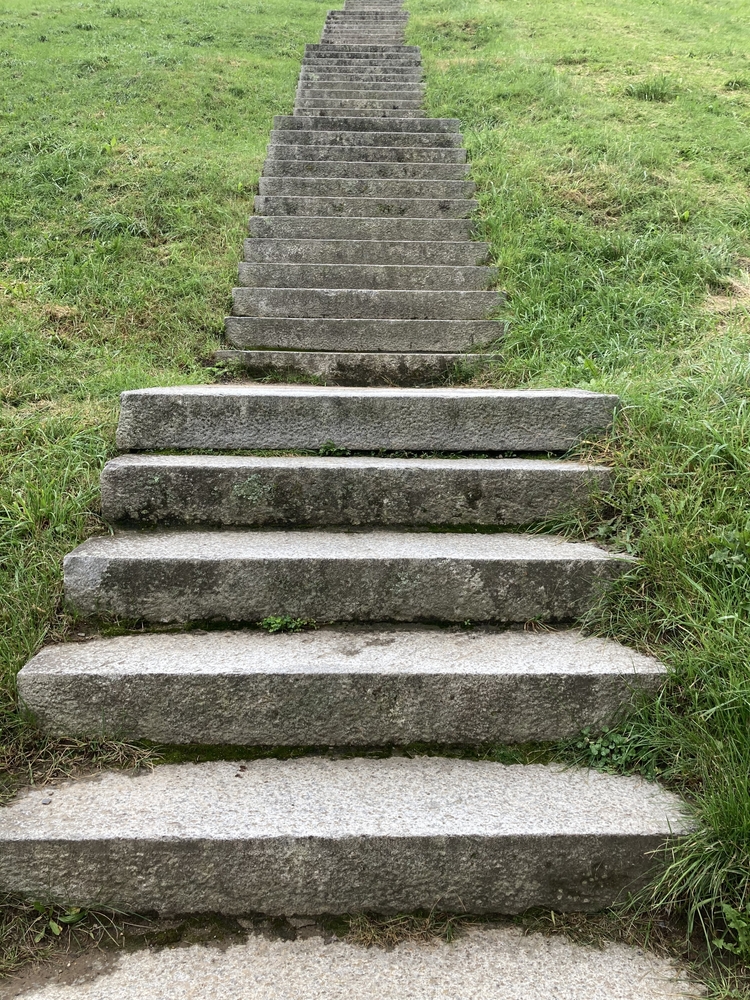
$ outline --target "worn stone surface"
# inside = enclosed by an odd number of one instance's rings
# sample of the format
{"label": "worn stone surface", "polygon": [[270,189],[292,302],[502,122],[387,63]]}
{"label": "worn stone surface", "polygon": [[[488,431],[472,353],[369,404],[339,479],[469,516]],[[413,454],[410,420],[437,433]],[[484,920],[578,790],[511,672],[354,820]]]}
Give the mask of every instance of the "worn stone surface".
{"label": "worn stone surface", "polygon": [[558,516],[585,505],[592,491],[607,492],[610,478],[609,469],[570,462],[517,459],[408,459],[361,457],[251,457],[208,455],[134,455],[124,455],[107,463],[101,475],[102,514],[109,522],[135,525],[216,526],[241,527],[410,526],[518,526]]}
{"label": "worn stone surface", "polygon": [[[360,121],[364,126],[360,129],[343,129],[339,119],[308,117],[298,120],[308,125],[304,128],[275,129],[271,132],[270,145],[283,144],[353,147],[393,147],[432,149],[463,147],[460,133],[384,131],[395,123],[392,119],[346,119],[351,122]],[[375,130],[365,130],[364,124],[378,121],[383,128]],[[414,124],[410,119],[403,123],[409,125]],[[318,123],[316,128],[311,123]]]}
{"label": "worn stone surface", "polygon": [[231,316],[224,319],[227,341],[238,348],[301,349],[310,351],[347,352],[463,352],[482,347],[502,337],[505,332],[505,324],[496,320],[391,320],[280,318],[246,317]]}
{"label": "worn stone surface", "polygon": [[489,267],[474,267],[422,265],[392,265],[329,263],[324,264],[283,262],[277,263],[243,263],[239,265],[239,285],[250,287],[372,289],[405,289],[447,291],[480,290],[487,289],[497,281],[497,269]]}
{"label": "worn stone surface", "polygon": [[339,178],[334,182],[327,178],[281,177],[263,176],[259,182],[260,195],[284,195],[314,197],[328,196],[343,197],[389,198],[470,199],[475,191],[475,184],[470,181],[421,179]]}
{"label": "worn stone surface", "polygon": [[372,352],[364,353],[271,351],[265,349],[254,351],[216,351],[214,357],[220,361],[232,361],[242,366],[251,378],[287,378],[293,380],[300,376],[315,378],[320,384],[351,386],[417,386],[445,382],[448,377],[458,373],[464,376],[482,371],[497,358],[491,355],[423,353],[417,354]]}
{"label": "worn stone surface", "polygon": [[610,423],[617,398],[581,390],[510,390],[442,387],[433,389],[328,387],[301,385],[245,385],[230,384],[133,390],[122,393],[117,441],[123,450],[174,449],[318,449],[329,442],[351,450],[482,451],[565,451],[584,434],[605,429]]}
{"label": "worn stone surface", "polygon": [[170,744],[304,745],[342,746],[411,743],[415,741],[470,744],[554,740],[607,725],[638,697],[656,692],[666,674],[660,663],[607,640],[581,637],[580,633],[391,628],[339,628],[296,634],[244,631],[130,636],[50,646],[35,656],[18,675],[20,696],[45,730],[58,734],[144,739]]}
{"label": "worn stone surface", "polygon": [[521,622],[538,619],[556,622],[576,619],[592,606],[608,583],[632,568],[632,560],[612,555],[590,544],[564,542],[556,537],[501,534],[297,531],[206,531],[127,533],[89,539],[64,558],[65,598],[78,613],[157,622],[202,620],[255,622],[272,615],[310,618],[320,621],[372,621]]}
{"label": "worn stone surface", "polygon": [[256,196],[254,200],[255,211],[261,215],[299,215],[321,217],[377,217],[385,215],[409,218],[464,218],[470,216],[478,205],[471,199],[446,199],[375,197],[354,197]]}
{"label": "worn stone surface", "polygon": [[442,290],[371,288],[252,288],[239,286],[233,290],[233,314],[269,317],[395,319],[458,319],[477,320],[490,318],[503,305],[503,298],[498,292],[469,290],[448,291]]}
{"label": "worn stone surface", "polygon": [[327,936],[312,920],[299,919],[301,926],[297,940],[275,939],[252,933],[243,944],[232,943],[226,948],[197,944],[188,947],[149,949],[118,954],[114,967],[108,966],[98,975],[88,967],[66,973],[64,984],[49,974],[49,985],[17,989],[7,995],[25,1000],[169,1000],[319,1000],[580,1000],[674,1000],[704,995],[674,962],[626,945],[609,944],[602,948],[578,945],[563,937],[548,937],[511,927],[473,928],[450,943],[408,942],[391,949],[365,948]]}
{"label": "worn stone surface", "polygon": [[244,259],[249,262],[264,262],[350,265],[359,264],[401,266],[408,265],[457,266],[463,267],[481,265],[487,258],[489,249],[487,244],[468,241],[455,242],[352,240],[316,240],[310,239],[292,240],[255,238],[244,240]]}
{"label": "worn stone surface", "polygon": [[249,232],[253,237],[283,239],[372,240],[407,241],[453,241],[470,239],[476,225],[472,219],[457,219],[365,218],[359,219],[327,217],[314,218],[276,217],[252,216],[249,223]]}
{"label": "worn stone surface", "polygon": [[260,913],[404,912],[418,908],[503,913],[519,912],[535,906],[560,910],[595,910],[611,904],[625,891],[639,887],[653,863],[651,852],[691,829],[678,797],[642,779],[540,765],[518,766],[442,758],[343,759],[305,758],[291,761],[265,760],[238,762],[160,766],[141,776],[112,772],[58,787],[51,796],[47,789],[29,790],[0,811],[0,889],[87,906],[107,904],[127,911]]}

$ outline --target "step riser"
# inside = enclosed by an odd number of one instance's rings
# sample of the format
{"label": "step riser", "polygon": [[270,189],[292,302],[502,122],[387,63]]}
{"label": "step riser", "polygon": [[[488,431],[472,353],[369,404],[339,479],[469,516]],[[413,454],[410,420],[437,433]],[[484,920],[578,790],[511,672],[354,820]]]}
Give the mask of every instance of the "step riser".
{"label": "step riser", "polygon": [[377,71],[356,73],[338,72],[328,72],[316,70],[305,70],[300,74],[298,87],[313,83],[322,84],[350,84],[354,86],[367,86],[371,84],[384,85],[411,86],[422,85],[423,74],[419,71],[396,73],[386,73]]}
{"label": "step riser", "polygon": [[404,86],[400,89],[393,89],[392,85],[379,90],[372,87],[361,87],[353,88],[324,84],[311,84],[298,88],[297,95],[298,100],[356,100],[361,102],[382,101],[396,102],[407,101],[413,102],[417,105],[421,104],[423,97],[423,91],[421,87],[412,87]]}
{"label": "step riser", "polygon": [[[328,129],[321,128],[317,130],[272,130],[268,151],[277,145],[306,145],[356,147],[377,147],[378,157],[383,147],[433,149],[460,149],[464,154],[460,134],[440,133],[410,134],[406,132],[350,131],[343,131],[332,128]],[[323,121],[324,126],[335,123],[337,119]],[[389,125],[398,120],[388,119],[385,124]],[[308,123],[317,119],[305,118],[304,122]]]}
{"label": "step riser", "polygon": [[462,181],[394,179],[340,178],[333,180],[327,178],[283,177],[261,177],[259,185],[260,196],[327,197],[338,199],[345,198],[447,199],[454,200],[471,199],[475,192],[475,184],[470,181]]}
{"label": "step riser", "polygon": [[478,205],[475,201],[465,199],[445,200],[411,198],[326,198],[279,196],[257,196],[254,200],[255,212],[260,215],[271,216],[297,216],[367,218],[387,216],[406,218],[449,218],[464,219],[473,214]]}
{"label": "step riser", "polygon": [[4,811],[0,828],[0,884],[4,890],[75,905],[167,914],[198,912],[292,914],[430,910],[515,913],[537,905],[548,910],[598,910],[643,884],[653,865],[653,852],[692,829],[676,797],[637,779],[459,761],[332,761],[310,758],[297,761],[250,761],[207,764],[162,766],[136,780],[125,774],[107,773],[97,781],[66,784],[55,791],[49,806],[40,805],[48,789],[33,790]]}
{"label": "step riser", "polygon": [[[528,633],[465,633],[388,629],[351,629],[328,629],[297,636],[272,636],[250,631],[194,635],[127,637],[47,648],[19,673],[19,694],[45,731],[56,734],[152,741],[169,744],[338,746],[406,744],[419,741],[470,744],[556,740],[575,735],[584,727],[604,728],[639,696],[656,693],[665,676],[659,663],[635,655],[595,639],[591,653],[578,633],[552,633],[538,638]],[[588,658],[586,670],[577,669],[581,657]]]}
{"label": "step riser", "polygon": [[274,119],[274,132],[291,132],[329,129],[330,130],[351,131],[405,133],[410,137],[414,134],[435,135],[450,135],[457,145],[462,145],[462,137],[459,130],[460,124],[457,119],[445,119],[429,118],[416,123],[410,120],[384,122],[378,118],[366,119],[352,119],[345,115],[330,122],[320,123],[315,117],[302,115],[276,115]]}
{"label": "step riser", "polygon": [[117,444],[124,450],[179,449],[318,449],[330,442],[350,450],[522,452],[568,451],[583,434],[605,429],[611,423],[615,397],[562,391],[520,391],[487,394],[477,390],[431,390],[391,393],[373,390],[361,393],[342,390],[234,386],[230,388],[216,387],[129,391],[122,394]]}
{"label": "step riser", "polygon": [[468,174],[468,164],[417,164],[393,162],[379,163],[380,162],[338,161],[330,162],[268,159],[264,167],[263,175],[267,177],[306,177],[416,179],[428,178],[432,180],[464,180]]}
{"label": "step riser", "polygon": [[384,532],[379,532],[370,547],[362,548],[360,534],[353,549],[341,542],[352,535],[328,534],[326,547],[313,545],[311,533],[239,533],[229,531],[170,536],[135,537],[128,547],[116,547],[108,537],[91,540],[70,553],[64,560],[65,597],[69,606],[80,615],[161,623],[199,621],[256,622],[273,615],[310,618],[320,622],[462,622],[515,623],[538,619],[552,623],[579,619],[600,598],[605,588],[631,565],[605,556],[596,560],[565,555],[508,559],[491,557],[498,538],[504,546],[508,536],[483,535],[474,557],[417,555],[406,542],[401,555],[389,555],[383,549]]}
{"label": "step riser", "polygon": [[592,492],[606,492],[610,481],[608,470],[587,468],[573,463],[539,463],[488,460],[431,462],[365,459],[289,459],[148,457],[125,456],[108,462],[101,475],[102,513],[107,522],[135,526],[222,527],[345,527],[518,526],[560,515],[584,505]]}
{"label": "step riser", "polygon": [[290,239],[324,239],[410,241],[452,241],[469,240],[476,229],[476,223],[472,220],[451,219],[367,218],[305,217],[265,217],[257,215],[250,218],[248,227],[251,236],[265,238]]}
{"label": "step riser", "polygon": [[278,160],[286,161],[299,160],[337,163],[341,162],[404,163],[433,164],[466,164],[466,150],[458,148],[441,148],[350,146],[302,145],[276,143],[268,147],[265,171],[271,172]]}
{"label": "step riser", "polygon": [[398,289],[457,291],[487,289],[497,281],[497,269],[485,267],[440,267],[397,265],[371,265],[319,264],[259,264],[242,262],[239,266],[239,285],[245,287],[269,288],[350,289]]}
{"label": "step riser", "polygon": [[381,242],[373,240],[346,241],[340,240],[275,240],[247,239],[244,243],[244,259],[249,262],[274,262],[336,264],[422,265],[465,266],[480,265],[486,261],[489,249],[487,244],[467,242],[446,243],[424,242]]}
{"label": "step riser", "polygon": [[250,317],[227,317],[225,321],[227,341],[239,348],[278,348],[284,350],[301,350],[365,352],[374,351],[407,352],[411,351],[432,352],[463,352],[478,348],[503,336],[506,325],[497,321],[433,321],[365,320],[266,319]]}
{"label": "step riser", "polygon": [[[369,107],[358,109],[353,108],[343,111],[352,120],[359,118],[370,122],[375,120],[373,116],[385,121],[396,121],[401,122],[405,120],[419,122],[425,121],[425,111],[414,109],[404,109],[376,110]],[[320,108],[310,107],[298,108],[296,113],[321,119],[332,120],[342,114],[342,108],[334,106]]]}
{"label": "step riser", "polygon": [[411,117],[414,112],[420,112],[420,116],[424,115],[421,106],[421,100],[396,99],[379,100],[367,99],[343,99],[333,96],[324,96],[320,98],[314,97],[309,98],[301,97],[295,103],[295,109],[297,113],[309,113],[321,111],[339,112],[344,111],[348,114],[367,111],[372,115],[381,112],[403,112],[400,117]]}
{"label": "step riser", "polygon": [[267,378],[295,380],[299,377],[313,379],[319,384],[341,386],[427,386],[443,381],[458,370],[463,377],[480,373],[494,359],[468,354],[350,353],[271,351],[265,349],[258,351],[216,351],[214,357],[218,360],[232,361],[242,366],[250,377],[260,379]]}
{"label": "step riser", "polygon": [[240,287],[233,290],[233,314],[242,316],[319,318],[462,319],[487,319],[500,307],[501,299],[497,293],[477,291],[445,291],[345,289],[245,288]]}

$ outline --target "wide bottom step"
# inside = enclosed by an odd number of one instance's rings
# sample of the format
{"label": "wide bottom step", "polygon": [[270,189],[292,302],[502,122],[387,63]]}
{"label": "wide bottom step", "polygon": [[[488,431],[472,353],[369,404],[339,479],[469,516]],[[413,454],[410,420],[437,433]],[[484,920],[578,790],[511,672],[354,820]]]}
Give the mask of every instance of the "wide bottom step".
{"label": "wide bottom step", "polygon": [[594,910],[607,906],[642,883],[653,863],[652,852],[691,828],[678,798],[641,778],[541,766],[507,766],[486,762],[435,758],[347,759],[305,758],[292,761],[273,760],[161,766],[139,777],[116,771],[56,788],[28,791],[0,812],[0,889],[85,907],[106,905],[130,911],[186,912],[339,913],[362,910],[392,912],[435,907],[454,911],[515,913],[535,906],[559,910]]}

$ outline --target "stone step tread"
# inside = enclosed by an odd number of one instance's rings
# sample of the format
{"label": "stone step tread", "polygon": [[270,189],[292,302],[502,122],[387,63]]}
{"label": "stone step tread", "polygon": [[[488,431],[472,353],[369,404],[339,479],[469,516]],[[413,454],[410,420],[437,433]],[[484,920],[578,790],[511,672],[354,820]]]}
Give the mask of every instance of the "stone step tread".
{"label": "stone step tread", "polygon": [[459,119],[450,119],[428,118],[418,121],[410,119],[392,119],[385,121],[379,118],[351,118],[344,115],[321,122],[316,116],[298,115],[275,115],[273,127],[275,131],[305,131],[325,129],[335,131],[397,132],[412,134],[433,133],[454,135],[460,144],[461,140]]}
{"label": "stone step tread", "polygon": [[303,144],[289,144],[275,143],[268,147],[265,164],[270,173],[273,169],[274,163],[278,161],[310,161],[338,163],[342,161],[349,162],[365,162],[385,165],[389,163],[432,164],[466,164],[466,150],[459,147],[385,147],[345,145]]}
{"label": "stone step tread", "polygon": [[283,378],[293,380],[300,376],[314,378],[317,384],[347,386],[418,386],[444,382],[458,370],[463,375],[478,374],[496,360],[498,356],[460,353],[405,353],[330,351],[260,350],[226,350],[213,352],[216,361],[229,361],[241,366],[251,378]]}
{"label": "stone step tread", "polygon": [[266,168],[272,171],[275,162],[280,161],[286,162],[295,160],[337,163],[342,161],[349,162],[363,162],[386,165],[390,163],[431,164],[455,164],[466,165],[466,150],[459,147],[384,147],[341,145],[293,144],[275,143],[267,148]]}
{"label": "stone step tread", "polygon": [[402,178],[347,178],[343,177],[325,178],[295,176],[291,177],[261,176],[259,183],[260,196],[325,197],[338,198],[355,197],[372,197],[447,199],[454,200],[471,199],[477,187],[471,180],[418,179]]}
{"label": "stone step tread", "polygon": [[[416,123],[427,120],[425,112],[419,107],[415,109],[374,109],[368,104],[359,109],[348,109],[347,113],[352,121],[358,118],[369,121],[374,120],[373,115],[384,121],[401,121],[408,119]],[[337,119],[342,109],[329,104],[319,107],[295,107],[295,113],[313,116],[320,119],[329,120]]]}
{"label": "stone step tread", "polygon": [[385,196],[379,197],[326,197],[282,195],[261,195],[254,198],[255,212],[260,215],[295,216],[368,218],[382,216],[427,219],[432,218],[461,219],[470,217],[479,205],[475,200],[459,198],[402,198]]}
{"label": "stone step tread", "polygon": [[479,266],[489,255],[489,244],[467,241],[394,241],[362,240],[320,240],[306,239],[296,240],[249,238],[244,241],[244,258],[249,262],[319,263],[344,265],[351,264],[361,264],[390,266],[417,265],[444,266]]}
{"label": "stone step tread", "polygon": [[[401,131],[393,132],[357,130],[343,130],[337,127],[340,123],[339,119],[304,118],[304,122],[318,121],[319,128],[272,130],[269,146],[282,145],[317,145],[324,146],[413,148],[444,149],[463,148],[461,133],[424,132],[420,133]],[[398,119],[359,119],[363,121],[380,121],[385,128]],[[351,122],[358,119],[347,119]]]}
{"label": "stone step tread", "polygon": [[387,320],[235,317],[224,318],[227,341],[239,348],[276,348],[290,350],[372,352],[464,352],[492,342],[503,336],[506,325],[499,321],[445,320]]}
{"label": "stone step tread", "polygon": [[326,110],[332,113],[336,110],[351,110],[360,111],[369,110],[373,112],[384,110],[396,111],[400,110],[409,111],[422,110],[422,101],[420,97],[410,98],[399,95],[392,98],[376,98],[368,96],[361,98],[354,97],[344,98],[334,94],[299,94],[295,103],[295,113],[305,113],[309,110]]}
{"label": "stone step tread", "polygon": [[559,910],[597,910],[642,884],[653,863],[652,852],[694,827],[678,797],[643,779],[553,766],[506,766],[489,762],[432,758],[335,760],[310,757],[288,761],[268,760],[162,765],[134,780],[130,773],[116,772],[25,792],[0,813],[0,886],[3,890],[83,906],[110,906],[130,912],[312,913],[403,912],[419,908],[481,912],[517,912],[536,906]]}
{"label": "stone step tread", "polygon": [[109,460],[101,474],[102,512],[107,522],[132,525],[272,527],[379,526],[391,527],[478,526],[519,526],[583,506],[592,492],[607,492],[611,482],[608,468],[572,462],[532,459],[406,459],[363,457],[259,457],[211,455],[130,455]]}
{"label": "stone step tread", "polygon": [[319,217],[269,216],[255,215],[249,218],[248,229],[253,237],[280,238],[333,239],[372,239],[418,241],[446,241],[469,240],[476,229],[476,223],[471,219],[441,218],[403,218],[343,217],[327,216]]}
{"label": "stone step tread", "polygon": [[500,293],[491,291],[463,290],[451,290],[339,288],[291,288],[239,286],[233,289],[233,314],[245,316],[325,318],[460,319],[486,319],[499,310],[504,301]]}
{"label": "stone step tread", "polygon": [[431,180],[450,180],[461,181],[468,178],[469,166],[464,163],[405,163],[397,161],[387,161],[383,162],[334,160],[330,161],[295,159],[284,160],[277,158],[266,159],[262,177],[296,177],[398,179]]}
{"label": "stone step tread", "polygon": [[608,640],[583,637],[580,633],[428,629],[430,628],[325,628],[307,633],[270,635],[260,630],[200,633],[132,635],[47,646],[18,673],[19,694],[46,732],[146,740],[170,744],[211,743],[243,745],[351,746],[427,742],[518,742],[561,739],[589,726],[603,728],[639,696],[655,693],[665,680],[666,669],[657,661]]}
{"label": "stone step tread", "polygon": [[238,280],[240,286],[252,287],[372,289],[425,290],[450,290],[487,289],[498,280],[497,268],[481,266],[390,265],[291,263],[254,263],[240,262]]}
{"label": "stone step tread", "polygon": [[428,389],[321,387],[305,385],[226,385],[184,386],[131,390],[122,393],[117,445],[123,450],[180,449],[318,449],[330,442],[350,450],[467,451],[495,452],[516,451],[566,451],[584,435],[608,428],[618,397],[576,389],[514,390],[445,387]]}

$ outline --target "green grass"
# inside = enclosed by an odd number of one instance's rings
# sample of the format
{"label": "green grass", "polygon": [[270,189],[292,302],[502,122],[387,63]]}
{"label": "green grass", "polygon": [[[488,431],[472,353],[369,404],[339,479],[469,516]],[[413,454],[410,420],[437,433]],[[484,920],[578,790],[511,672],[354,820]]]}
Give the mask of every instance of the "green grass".
{"label": "green grass", "polygon": [[[616,468],[616,489],[589,511],[554,528],[637,554],[642,566],[591,617],[590,628],[661,656],[671,669],[669,684],[655,703],[604,737],[580,737],[557,750],[568,759],[656,777],[691,796],[701,821],[700,831],[673,852],[645,905],[667,908],[736,950],[749,940],[743,922],[750,896],[750,268],[747,130],[750,119],[750,32],[742,0],[672,3],[655,0],[546,0],[411,0],[410,40],[423,46],[431,113],[461,118],[480,192],[484,228],[510,299],[514,324],[491,382],[507,386],[574,386],[620,393],[624,405],[611,438],[582,449]],[[217,342],[273,114],[290,110],[304,41],[317,41],[327,5],[314,1],[210,5],[193,0],[149,6],[19,0],[0,12],[2,97],[0,108],[0,304],[0,557],[3,766],[46,778],[92,762],[111,764],[143,760],[144,748],[45,741],[14,711],[14,673],[39,645],[72,627],[60,604],[61,556],[100,524],[96,477],[112,446],[118,392],[136,386],[211,381],[217,373],[205,364]]]}

